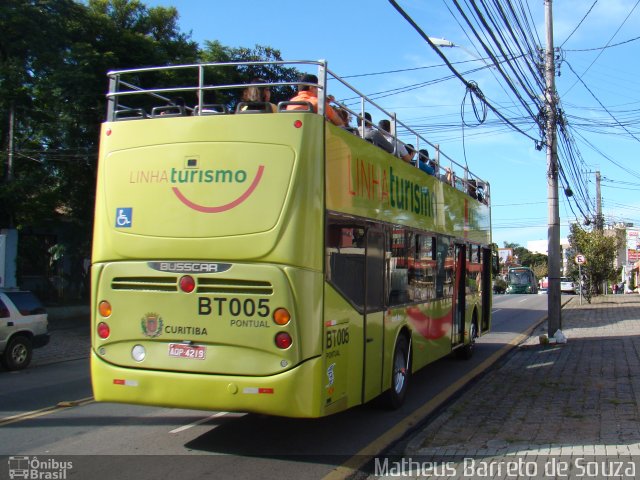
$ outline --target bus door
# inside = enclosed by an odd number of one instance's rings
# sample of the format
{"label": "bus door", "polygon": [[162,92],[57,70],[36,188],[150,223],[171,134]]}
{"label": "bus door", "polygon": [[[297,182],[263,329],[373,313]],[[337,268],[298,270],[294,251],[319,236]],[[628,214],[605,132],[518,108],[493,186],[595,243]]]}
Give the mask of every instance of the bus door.
{"label": "bus door", "polygon": [[487,332],[490,328],[491,303],[492,285],[491,281],[492,275],[492,250],[489,248],[482,248],[482,273],[481,290],[482,312],[482,319],[479,333]]}
{"label": "bus door", "polygon": [[384,308],[383,300],[384,296],[384,235],[382,230],[368,228],[366,235],[366,258],[364,283],[365,281],[365,301],[363,333],[363,363],[364,367],[363,378],[362,399],[363,403],[379,395],[382,390],[383,354],[383,330]]}
{"label": "bus door", "polygon": [[466,303],[466,282],[467,278],[466,271],[466,246],[463,244],[455,244],[455,268],[454,281],[453,304],[452,344],[453,346],[464,343],[464,335]]}

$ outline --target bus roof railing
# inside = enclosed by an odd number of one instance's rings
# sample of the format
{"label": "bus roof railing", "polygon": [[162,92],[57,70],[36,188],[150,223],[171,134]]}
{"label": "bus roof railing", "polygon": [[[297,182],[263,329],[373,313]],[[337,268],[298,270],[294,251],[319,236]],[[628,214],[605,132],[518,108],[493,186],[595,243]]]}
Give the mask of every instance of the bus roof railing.
{"label": "bus roof railing", "polygon": [[[298,87],[302,85],[316,85],[299,81],[283,81],[252,83],[207,83],[204,78],[208,70],[215,69],[278,66],[316,66],[318,81],[318,114],[325,115],[325,100],[328,96],[328,83],[333,80],[332,88],[341,90],[344,94],[341,100],[333,100],[333,104],[366,123],[363,115],[371,109],[390,121],[391,131],[382,133],[390,136],[396,153],[400,135],[404,141],[409,138],[414,142],[414,154],[418,157],[418,152],[426,146],[431,147],[435,153],[434,157],[427,159],[433,162],[434,175],[441,180],[487,204],[490,200],[490,184],[471,172],[466,164],[462,165],[440,150],[439,145],[432,143],[397,118],[396,114],[388,111],[328,68],[325,60],[300,60],[290,61],[280,60],[272,61],[202,63],[118,70],[108,72],[109,84],[107,117],[108,121],[135,120],[155,117],[147,114],[144,106],[124,103],[142,95],[161,102],[168,107],[177,106],[175,95],[189,95],[196,101],[191,105],[180,105],[181,111],[189,115],[225,114],[235,110],[225,105],[218,108],[219,102],[205,102],[205,95],[211,92],[237,91],[250,87]],[[189,71],[195,69],[197,76],[190,85],[179,85],[144,87],[134,83],[130,77],[139,82],[146,76],[160,75],[169,72]],[[212,111],[207,105],[216,105],[216,110]],[[419,168],[419,158],[415,158],[415,166]],[[380,130],[376,124],[367,122],[372,127]],[[169,81],[166,76],[156,81]],[[456,174],[460,171],[464,172],[461,178]],[[148,109],[153,112],[154,105]]]}

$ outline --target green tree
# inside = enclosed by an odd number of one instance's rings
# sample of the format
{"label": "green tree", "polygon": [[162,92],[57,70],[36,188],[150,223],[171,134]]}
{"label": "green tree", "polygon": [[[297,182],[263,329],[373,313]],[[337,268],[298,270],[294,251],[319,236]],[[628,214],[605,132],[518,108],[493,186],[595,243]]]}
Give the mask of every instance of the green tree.
{"label": "green tree", "polygon": [[[95,175],[100,124],[105,114],[106,72],[113,69],[174,63],[194,63],[198,57],[198,46],[177,29],[178,14],[175,8],[148,8],[136,0],[90,0],[87,5],[71,0],[4,0],[0,5],[0,108],[0,175],[3,183],[0,193],[0,227],[16,227],[21,235],[36,229],[50,229],[51,222],[64,223],[66,250],[81,258],[89,256],[94,201]],[[25,247],[34,243],[30,241],[19,244],[18,265],[39,264],[23,256],[34,255],[37,249]],[[10,124],[13,126],[13,161],[11,173],[7,167]]]}
{"label": "green tree", "polygon": [[533,271],[536,276],[536,278],[541,279],[548,276],[548,263],[537,263],[539,264],[535,264],[532,268]]}
{"label": "green tree", "polygon": [[517,257],[517,263],[524,266],[530,267],[535,272],[537,279],[547,275],[548,261],[548,256],[546,255],[532,252],[516,243],[504,242],[504,248],[511,248],[513,252],[514,262]]}
{"label": "green tree", "polygon": [[[569,240],[571,248],[568,253],[570,258],[574,258],[577,253],[585,255],[586,263],[582,265],[581,270],[591,294],[602,294],[602,284],[611,278],[615,275],[615,270],[613,266],[620,239],[618,236],[605,236],[602,230],[595,229],[591,231],[584,230],[577,222],[571,225]],[[569,274],[574,278],[578,278],[578,267],[572,260]]]}
{"label": "green tree", "polygon": [[[211,83],[241,84],[249,82],[256,77],[268,82],[293,82],[298,80],[300,73],[296,68],[272,64],[266,65],[241,66],[234,68],[218,68],[212,74]],[[281,51],[267,46],[257,45],[252,48],[223,46],[219,41],[205,41],[205,47],[200,54],[201,60],[206,63],[219,62],[246,62],[269,61],[282,61]],[[294,96],[296,89],[291,86],[280,86],[271,88],[272,93],[271,102],[276,103],[288,100]],[[211,103],[222,103],[232,107],[237,99],[237,91],[220,91],[216,99],[211,99]]]}
{"label": "green tree", "polygon": [[0,193],[0,225],[12,225],[18,228],[43,222],[61,214],[88,233],[91,226],[99,128],[105,113],[106,72],[112,69],[197,61],[198,45],[177,29],[178,14],[175,8],[148,8],[136,0],[92,0],[86,5],[70,0],[5,0],[0,8],[0,86],[3,92],[0,105],[2,152],[7,152],[9,118],[14,117],[14,162],[13,181]]}
{"label": "green tree", "polygon": [[[90,249],[100,124],[105,119],[107,82],[106,73],[112,70],[174,64],[188,64],[206,61],[280,60],[280,52],[270,47],[238,48],[226,47],[215,41],[207,42],[204,51],[186,34],[180,31],[178,10],[173,7],[149,7],[139,0],[1,0],[0,5],[0,164],[0,228],[16,227],[22,236],[40,229],[50,231],[51,223],[64,224],[65,250],[81,258],[89,256]],[[250,71],[246,69],[227,69],[233,77],[244,83],[256,75],[267,80],[295,81],[298,73],[295,69],[279,66]],[[42,265],[40,259],[27,257],[38,255],[52,245],[37,245],[33,237],[19,244],[19,265]],[[271,95],[274,102],[291,98],[294,88],[281,86]],[[10,124],[13,126],[13,162],[10,181],[7,165]],[[187,75],[182,71],[175,71],[172,76]]]}

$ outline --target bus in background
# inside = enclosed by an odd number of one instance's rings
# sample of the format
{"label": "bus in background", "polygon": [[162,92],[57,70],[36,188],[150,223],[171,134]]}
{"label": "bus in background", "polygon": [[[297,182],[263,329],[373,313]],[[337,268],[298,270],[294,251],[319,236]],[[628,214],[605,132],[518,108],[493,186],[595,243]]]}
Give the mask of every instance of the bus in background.
{"label": "bus in background", "polygon": [[[279,62],[297,68],[318,68],[318,113],[302,103],[306,110],[287,109],[291,102],[279,102],[275,111],[267,104],[238,105],[231,113],[228,104],[205,101],[231,91],[239,95],[254,76],[251,70],[269,68],[265,63],[203,64],[109,72],[108,117],[101,130],[92,261],[92,326],[91,375],[95,400],[185,408],[249,412],[294,417],[322,417],[383,396],[390,407],[402,405],[413,372],[453,352],[469,358],[477,337],[488,332],[491,324],[491,237],[489,184],[435,149],[436,175],[428,174],[361,138],[358,132],[333,125],[324,119],[328,82],[335,97],[357,99],[336,106],[361,119],[366,111],[391,120],[393,135],[401,134],[420,150],[431,144],[329,70],[324,61]],[[220,83],[220,72],[230,69],[248,73],[245,84]],[[255,86],[277,88],[296,86],[296,82],[267,82]]]}
{"label": "bus in background", "polygon": [[507,285],[506,294],[534,294],[538,293],[538,282],[533,271],[529,267],[523,266],[509,268],[507,275]]}

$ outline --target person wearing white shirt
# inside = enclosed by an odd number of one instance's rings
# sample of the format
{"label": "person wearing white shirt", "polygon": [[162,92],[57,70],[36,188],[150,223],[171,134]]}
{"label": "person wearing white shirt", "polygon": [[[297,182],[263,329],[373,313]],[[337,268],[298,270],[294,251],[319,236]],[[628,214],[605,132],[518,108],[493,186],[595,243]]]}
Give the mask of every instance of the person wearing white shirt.
{"label": "person wearing white shirt", "polygon": [[405,144],[399,140],[393,137],[390,132],[390,120],[385,119],[378,122],[378,127],[384,132],[386,132],[385,137],[392,145],[396,145],[395,151],[395,155],[403,160],[407,162],[411,162],[413,155],[407,151]]}

